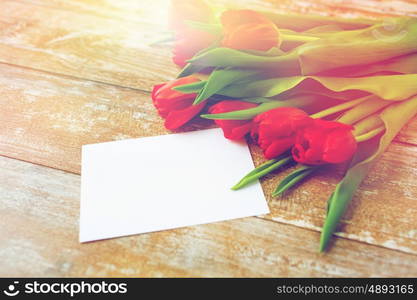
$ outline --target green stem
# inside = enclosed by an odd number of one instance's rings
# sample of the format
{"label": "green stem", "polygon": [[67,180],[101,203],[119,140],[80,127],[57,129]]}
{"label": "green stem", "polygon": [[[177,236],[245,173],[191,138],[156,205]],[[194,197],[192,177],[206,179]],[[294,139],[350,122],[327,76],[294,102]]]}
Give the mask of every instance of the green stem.
{"label": "green stem", "polygon": [[384,124],[379,116],[380,115],[374,114],[354,124],[354,135],[356,136],[360,136],[380,127],[384,127]]}
{"label": "green stem", "polygon": [[346,102],[343,103],[329,108],[311,115],[310,116],[310,117],[315,118],[320,118],[325,117],[344,110],[348,109],[357,105],[367,100],[369,96],[361,98],[360,98]]}
{"label": "green stem", "polygon": [[212,119],[217,120],[215,119],[238,120],[247,120],[251,119],[257,115],[275,108],[282,107],[290,107],[288,106],[297,107],[301,107],[313,103],[315,99],[311,97],[307,96],[299,96],[288,100],[265,102],[254,108],[229,112],[225,113],[211,114],[204,114],[199,117],[208,119]]}
{"label": "green stem", "polygon": [[279,159],[270,160],[253,170],[242,178],[238,183],[231,188],[233,190],[237,190],[242,188],[252,182],[268,174],[274,170],[292,161],[292,155]]}
{"label": "green stem", "polygon": [[366,141],[374,137],[380,133],[385,130],[385,127],[379,127],[377,128],[372,130],[367,133],[357,136],[355,138],[358,143]]}
{"label": "green stem", "polygon": [[339,26],[343,30],[349,30],[362,28],[367,27],[376,23],[380,22],[380,20],[367,19],[361,18],[351,18],[351,19],[340,17],[333,17],[316,15],[304,14],[278,13],[264,12],[260,12],[270,20],[276,24],[278,28],[289,28],[296,31],[303,31],[308,30],[315,27],[326,25],[335,25]]}
{"label": "green stem", "polygon": [[302,35],[290,34],[281,33],[281,38],[282,36],[283,41],[292,42],[298,42],[305,43],[315,41],[320,39],[319,37]]}
{"label": "green stem", "polygon": [[346,124],[353,124],[375,113],[389,105],[392,104],[392,101],[383,100],[375,95],[370,95],[368,99],[342,114],[336,121]]}
{"label": "green stem", "polygon": [[286,191],[298,183],[302,180],[320,167],[321,166],[309,166],[303,165],[288,175],[281,181],[272,194],[273,198],[283,194]]}

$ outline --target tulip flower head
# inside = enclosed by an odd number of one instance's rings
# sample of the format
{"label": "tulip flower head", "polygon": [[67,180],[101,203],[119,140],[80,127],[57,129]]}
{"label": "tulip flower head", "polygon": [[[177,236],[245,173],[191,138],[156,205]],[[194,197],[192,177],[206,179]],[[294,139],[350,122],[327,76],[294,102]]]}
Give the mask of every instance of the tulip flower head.
{"label": "tulip flower head", "polygon": [[329,163],[335,164],[344,162],[350,159],[356,151],[357,147],[357,143],[352,133],[353,127],[339,122],[322,120],[323,119],[315,119],[312,124],[299,131],[297,135],[295,144],[292,150],[293,159],[301,163],[311,165],[317,165]]}
{"label": "tulip flower head", "polygon": [[261,14],[251,10],[228,10],[222,14],[221,21],[223,28],[224,37],[222,41],[222,46],[239,50],[250,50],[267,51],[273,47],[278,47],[280,44],[280,35],[278,29],[274,23]]}
{"label": "tulip flower head", "polygon": [[[215,123],[223,129],[224,137],[233,140],[239,140],[243,139],[246,134],[249,133],[252,128],[252,120],[215,120]],[[226,100],[219,102],[209,108],[209,112],[212,114],[223,113],[240,110],[250,109],[258,106],[258,104],[243,101],[233,100]]]}
{"label": "tulip flower head", "polygon": [[254,139],[256,139],[259,145],[262,149],[266,158],[271,159],[276,157],[288,150],[295,144],[296,135],[298,130],[307,126],[312,122],[312,119],[303,111],[297,108],[291,107],[280,107],[265,112],[255,117],[254,124],[251,134]]}
{"label": "tulip flower head", "polygon": [[195,93],[189,94],[185,94],[171,89],[177,86],[188,84],[200,81],[199,79],[193,76],[188,76],[162,84],[154,86],[152,93],[152,98],[154,106],[157,108],[158,112],[165,120],[165,127],[170,130],[175,130],[188,122],[204,108],[206,101],[201,102],[200,104],[194,105],[193,104],[196,94]]}

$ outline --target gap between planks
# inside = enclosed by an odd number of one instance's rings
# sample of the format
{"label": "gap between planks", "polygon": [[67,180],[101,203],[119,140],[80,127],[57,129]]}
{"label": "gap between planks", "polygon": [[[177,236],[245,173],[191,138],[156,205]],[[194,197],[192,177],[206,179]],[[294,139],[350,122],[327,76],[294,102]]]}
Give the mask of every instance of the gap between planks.
{"label": "gap between planks", "polygon": [[[280,219],[272,217],[264,216],[253,216],[256,218],[262,219],[262,220],[273,223],[277,223],[288,226],[292,226],[306,230],[314,232],[321,232],[321,228],[307,227],[303,226],[298,222],[290,222]],[[391,248],[383,245],[375,244],[369,242],[360,238],[358,239],[352,238],[352,234],[340,232],[335,232],[333,237],[335,240],[337,235],[337,237],[358,242],[362,242],[374,246],[395,251],[402,252],[408,254],[416,255],[417,260],[417,253],[406,251],[402,249]],[[81,174],[79,173],[68,171],[63,170],[46,165],[44,165],[23,160],[16,158],[6,156],[0,154],[0,157],[4,157],[4,158],[21,162],[44,168],[48,168],[53,170],[70,174],[81,177]],[[330,252],[334,243],[333,241],[329,248]]]}
{"label": "gap between planks", "polygon": [[60,277],[99,276],[207,276],[246,277],[250,276],[271,277],[335,277],[414,277],[417,273],[417,256],[337,237],[331,252],[324,254],[317,253],[318,232],[256,218],[247,218],[114,239],[84,244],[78,243],[79,176],[6,158],[0,157],[0,165],[3,171],[0,175],[1,188],[3,196],[0,200],[0,211],[4,216],[0,230],[0,276],[56,276]]}
{"label": "gap between planks", "polygon": [[[159,122],[159,125],[154,128],[158,127],[159,126],[160,127],[161,126],[161,122]],[[167,132],[162,132],[165,133]],[[52,67],[51,69],[53,69]],[[159,130],[161,130],[160,128]],[[117,85],[116,84],[116,86],[117,86]],[[155,129],[155,130],[156,130],[157,129]],[[101,136],[101,138],[102,138],[102,137]]]}
{"label": "gap between planks", "polygon": [[[10,66],[0,65],[3,77],[0,81],[0,87],[3,91],[1,108],[5,117],[0,136],[1,154],[20,159],[79,173],[81,145],[85,144],[169,133],[163,126],[163,122],[154,109],[148,95],[134,90],[73,79]],[[353,239],[403,250],[412,253],[417,252],[417,240],[412,230],[417,227],[416,221],[412,219],[413,211],[417,210],[414,196],[417,192],[417,186],[410,175],[415,171],[413,161],[417,161],[417,148],[394,143],[366,181],[352,204],[355,209],[348,213],[344,231]],[[273,219],[317,230],[321,227],[325,211],[325,202],[340,175],[334,172],[312,178],[281,201],[269,199]],[[265,194],[269,195],[282,175],[272,177],[268,177],[262,181]],[[250,146],[256,164],[262,163],[262,155],[257,147]],[[199,129],[197,124],[188,128],[188,130]],[[411,218],[406,212],[406,208],[411,211]],[[375,209],[377,213],[369,215]],[[382,200],[386,205],[379,205]],[[398,198],[397,202],[392,200]]]}
{"label": "gap between planks", "polygon": [[90,79],[81,77],[74,75],[65,74],[57,72],[33,68],[29,66],[13,64],[13,63],[4,62],[0,62],[0,65],[4,65],[16,68],[27,69],[28,71],[39,72],[59,77],[72,79],[80,81],[85,81],[104,85],[105,86],[109,86],[126,89],[131,89],[129,90],[141,92],[145,94],[151,95],[151,90],[149,89],[144,89],[127,86],[120,85],[115,83],[98,80]]}
{"label": "gap between planks", "polygon": [[[162,33],[162,28],[151,23],[131,23],[91,14],[93,6],[99,8],[107,4],[97,0],[98,5],[79,5],[91,7],[88,13],[63,9],[76,6],[73,2],[57,1],[53,9],[45,5],[43,0],[31,2],[17,2],[5,1],[1,3],[0,18],[5,20],[6,25],[0,33],[0,55],[1,61],[21,66],[29,66],[36,69],[119,85],[131,87],[149,91],[152,85],[174,78],[179,71],[172,63],[170,57],[170,49],[165,47],[151,47],[147,46],[157,35]],[[286,8],[290,11],[308,13],[311,5],[306,7],[306,1],[286,1],[280,8]],[[243,4],[271,10],[275,7],[270,1],[249,1]],[[152,11],[136,4],[138,15],[152,15]],[[343,15],[343,11],[333,10],[325,11],[323,7],[330,7],[325,5],[321,8],[322,13]],[[126,10],[126,4],[119,6],[121,11]],[[383,6],[371,1],[377,9]],[[409,4],[407,1],[399,2],[399,6]],[[167,9],[166,5],[160,5],[163,11]],[[217,1],[214,3],[225,4],[225,1]],[[141,61],[146,64],[146,69],[141,65]],[[167,3],[167,1],[162,1],[154,3]],[[387,15],[391,11],[382,11]],[[159,15],[158,20],[165,19]],[[57,8],[62,5],[62,9]]]}

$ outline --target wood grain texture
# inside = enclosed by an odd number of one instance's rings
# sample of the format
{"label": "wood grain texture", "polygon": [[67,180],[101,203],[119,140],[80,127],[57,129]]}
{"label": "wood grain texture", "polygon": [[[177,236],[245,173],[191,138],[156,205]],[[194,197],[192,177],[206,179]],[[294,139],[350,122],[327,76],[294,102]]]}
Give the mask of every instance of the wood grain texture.
{"label": "wood grain texture", "polygon": [[149,45],[160,37],[161,30],[165,30],[162,25],[156,26],[152,24],[124,22],[117,20],[70,12],[51,8],[12,1],[2,1],[0,12],[0,62],[6,63],[97,81],[150,91],[153,84],[175,78],[178,70],[171,61],[169,47],[151,46]]}
{"label": "wood grain texture", "polygon": [[344,239],[337,239],[333,250],[325,255],[317,253],[318,232],[256,218],[249,218],[115,239],[85,244],[78,244],[79,190],[80,176],[7,158],[0,157],[0,213],[2,217],[0,221],[0,276],[48,276],[69,277],[142,276],[161,277],[165,276],[196,277],[202,276],[237,277],[293,277],[354,277],[358,276],[375,277],[417,277],[417,256],[403,253]]}
{"label": "wood grain texture", "polygon": [[2,116],[2,124],[0,131],[1,154],[12,157],[72,172],[79,173],[81,158],[81,145],[91,143],[167,133],[163,128],[163,122],[157,115],[148,94],[135,90],[105,85],[93,82],[59,77],[45,73],[1,65],[0,77],[2,94],[0,111]]}
{"label": "wood grain texture", "polygon": [[[277,1],[275,0],[209,0],[208,2],[214,5],[222,7],[233,7],[255,9],[268,9],[269,11],[286,12],[312,13],[336,15],[349,17],[356,16],[363,16],[374,17],[404,15],[417,16],[417,2],[414,0],[402,1],[380,0],[284,0]],[[145,20],[149,23],[157,23],[152,15],[156,12],[166,9],[169,0],[158,0],[150,2],[147,6],[142,5],[136,0],[113,1],[103,0],[74,0],[70,1],[66,0],[18,0],[24,2],[29,3],[66,10],[74,11],[87,14],[137,22],[139,15],[141,20]]]}
{"label": "wood grain texture", "polygon": [[[103,1],[27,0],[25,1],[5,1],[1,2],[0,19],[1,25],[0,36],[0,62],[4,62],[47,71],[149,91],[152,85],[175,77],[179,69],[170,61],[170,47],[148,46],[151,42],[161,36],[161,32],[166,30],[168,0],[156,0],[150,5],[144,5],[134,0],[124,1]],[[329,15],[364,16],[379,17],[392,14],[414,15],[417,11],[417,4],[405,1],[398,1],[387,9],[385,1],[366,1],[367,6],[360,6],[348,1],[272,1],[256,0],[234,1],[216,0],[213,4],[223,6],[234,6],[257,9],[266,9],[272,11],[325,14]],[[355,10],[351,7],[362,7]],[[373,10],[365,9],[372,6]]]}
{"label": "wood grain texture", "polygon": [[125,22],[153,24],[158,25],[164,24],[168,17],[168,12],[169,0],[161,0],[147,1],[146,6],[141,1],[133,0],[114,1],[104,0],[21,0],[17,0],[17,1],[28,4],[32,4],[60,10],[75,12],[92,16],[110,18]]}
{"label": "wood grain texture", "polygon": [[[393,143],[376,164],[369,175],[359,188],[340,226],[338,235],[360,241],[410,253],[417,254],[417,221],[415,217],[417,213],[417,183],[415,179],[417,175],[417,147]],[[326,212],[326,204],[338,181],[342,179],[341,171],[334,168],[325,168],[305,181],[296,188],[277,198],[269,197],[277,185],[294,167],[277,174],[271,175],[261,182],[272,213],[265,218],[316,230],[321,230]],[[264,160],[257,150],[253,149],[252,153],[255,158],[255,162]]]}
{"label": "wood grain texture", "polygon": [[[170,133],[163,127],[163,120],[158,116],[148,93],[136,90],[66,77],[59,76],[38,71],[0,64],[0,89],[2,93],[0,100],[0,109],[2,125],[0,129],[0,154],[6,156],[76,173],[80,173],[81,155],[81,145],[123,139],[165,134]],[[417,117],[412,123],[402,130],[397,140],[417,145],[417,133],[414,129],[417,125]],[[200,120],[183,129],[189,130],[212,127],[209,121],[204,122]],[[406,150],[404,156],[409,155]]]}
{"label": "wood grain texture", "polygon": [[[416,276],[417,221],[414,217],[417,209],[417,185],[415,181],[417,160],[417,118],[413,119],[401,132],[359,190],[340,228],[341,232],[329,254],[319,255],[316,251],[327,198],[340,176],[340,169],[327,173],[323,171],[283,197],[276,199],[268,198],[272,213],[263,219],[251,218],[81,245],[77,243],[79,198],[79,176],[6,158],[0,158],[0,245],[0,276],[163,276]],[[100,0],[6,0],[0,2],[0,99],[0,155],[6,156],[79,174],[81,145],[85,144],[169,133],[150,102],[149,91],[153,84],[174,78],[178,70],[170,61],[170,48],[147,45],[162,33],[167,0],[155,0],[150,4],[135,0],[118,1]],[[261,8],[276,11],[351,16],[417,15],[416,1],[353,0],[345,1],[332,0],[298,1],[247,0],[237,1],[216,0],[211,2],[221,6],[238,3],[240,7]],[[262,183],[265,192],[268,196],[277,183],[289,170],[282,174],[266,178]],[[258,148],[250,146],[256,165],[263,161]],[[185,130],[212,127],[208,122],[189,126]]]}
{"label": "wood grain texture", "polygon": [[[5,1],[1,2],[0,19],[0,62],[8,63],[46,71],[149,91],[154,84],[174,78],[178,70],[170,60],[170,47],[152,46],[147,45],[158,37],[166,20],[167,0],[152,1],[152,5],[141,5],[136,1],[93,1],[37,0],[35,1]],[[320,1],[307,5],[302,1],[290,1],[276,2],[247,0],[238,4],[244,7],[276,10],[285,9],[297,12],[315,12],[313,8],[319,9],[328,14],[339,14],[333,8],[325,9],[317,3],[327,2]],[[417,145],[417,117],[399,134],[398,141]],[[399,12],[403,14],[412,14],[414,4],[404,1],[395,3]],[[128,18],[122,21],[109,16],[121,16],[124,11],[137,16],[137,18]],[[231,2],[217,0],[213,3],[223,5]],[[376,4],[371,7],[384,7]],[[400,10],[407,6],[407,11]],[[336,4],[344,6],[345,2]],[[159,25],[153,24],[158,20]],[[353,10],[355,14],[360,13]]]}
{"label": "wood grain texture", "polygon": [[[0,154],[75,173],[80,173],[81,155],[81,146],[86,144],[171,133],[164,128],[163,121],[157,114],[149,94],[137,90],[49,74],[42,72],[0,64],[0,88],[2,95],[0,102],[1,125],[0,130]],[[183,130],[193,130],[210,126],[207,121],[187,126]]]}
{"label": "wood grain texture", "polygon": [[[0,88],[3,92],[0,105],[3,117],[3,125],[0,129],[0,154],[75,173],[80,173],[81,157],[81,146],[86,144],[169,133],[163,126],[163,121],[156,113],[148,94],[140,91],[58,76],[41,72],[4,65],[0,65]],[[417,253],[417,221],[414,217],[417,207],[417,184],[414,180],[416,174],[417,156],[417,147],[395,143],[388,150],[368,179],[362,186],[346,218],[347,225],[343,228],[344,236],[354,239],[410,253]],[[337,171],[323,172],[309,181],[294,192],[281,199],[269,199],[272,214],[267,218],[315,230],[320,230],[323,220],[327,199],[341,175]],[[263,182],[265,194],[270,195],[276,184],[288,170],[279,176],[271,176]],[[252,155],[258,165],[262,160],[262,156],[257,147],[252,146]],[[187,130],[209,127],[208,124],[196,122],[196,126],[189,126]]]}

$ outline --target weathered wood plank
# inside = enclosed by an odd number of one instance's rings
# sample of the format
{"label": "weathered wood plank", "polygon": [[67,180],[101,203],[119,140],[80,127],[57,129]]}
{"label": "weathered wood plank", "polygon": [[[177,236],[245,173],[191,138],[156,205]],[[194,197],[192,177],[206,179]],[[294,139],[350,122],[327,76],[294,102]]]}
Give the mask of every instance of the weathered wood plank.
{"label": "weathered wood plank", "polygon": [[414,145],[417,145],[417,117],[413,118],[408,124],[405,125],[399,133],[396,138],[396,142],[397,141]]}
{"label": "weathered wood plank", "polygon": [[[170,48],[146,46],[154,38],[153,33],[161,31],[159,27],[141,22],[121,22],[83,14],[69,12],[58,9],[23,3],[5,1],[1,3],[0,22],[5,24],[0,31],[0,61],[63,74],[137,88],[149,91],[154,83],[173,79],[178,69],[170,62]],[[89,7],[88,13],[95,7],[100,11],[99,7],[107,7],[107,11],[122,11],[134,3],[112,2],[106,6],[100,1],[81,2],[57,0],[49,3],[58,7]],[[406,143],[417,144],[417,118],[400,133],[398,140]],[[270,8],[271,3],[262,1],[247,1],[244,5]],[[151,15],[149,11],[142,5],[136,5],[138,16]],[[166,13],[166,5],[161,6],[161,13]],[[290,10],[298,11],[290,5]],[[47,3],[40,0],[36,3]],[[156,7],[151,5],[151,11]],[[299,5],[300,9],[306,6]],[[161,20],[161,16],[155,19]]]}
{"label": "weathered wood plank", "polygon": [[355,12],[371,15],[372,14],[376,16],[385,15],[402,15],[417,16],[417,2],[414,0],[399,1],[383,0],[342,0],[344,1],[336,0],[321,0],[316,2],[324,8],[327,7],[332,10],[336,14],[342,14],[346,13]]}
{"label": "weathered wood plank", "polygon": [[256,218],[249,218],[115,239],[84,244],[78,244],[79,189],[80,176],[7,158],[0,156],[0,215],[0,276],[56,276],[60,277],[149,276],[153,277],[170,276],[189,276],[284,277],[290,276],[305,277],[366,277],[370,276],[387,277],[417,277],[417,256],[340,238],[335,239],[335,246],[331,253],[317,254],[318,232]]}
{"label": "weathered wood plank", "polygon": [[167,9],[170,0],[162,0],[148,1],[146,5],[139,1],[135,0],[114,1],[100,0],[20,0],[16,0],[20,2],[44,6],[46,7],[85,14],[92,16],[110,18],[120,20],[124,22],[141,23],[145,22],[149,24],[159,25],[168,19],[168,9]]}
{"label": "weathered wood plank", "polygon": [[[80,169],[80,149],[83,144],[94,143],[127,138],[164,134],[169,132],[163,128],[163,122],[156,112],[147,93],[131,89],[106,85],[98,83],[57,76],[37,71],[0,64],[0,89],[2,93],[0,100],[0,108],[2,124],[0,128],[0,154],[72,172],[78,173]],[[397,140],[417,144],[416,119],[404,130]],[[195,126],[207,126],[207,122]]]}
{"label": "weathered wood plank", "polygon": [[[269,0],[240,0],[236,1],[224,0],[210,0],[209,3],[219,6],[225,6],[255,9],[267,9],[271,11],[287,12],[290,11],[304,13],[314,13],[335,15],[351,17],[356,16],[378,17],[392,15],[404,15],[417,16],[417,3],[413,0],[390,1],[372,0],[347,0],[342,1],[332,0],[318,0],[314,1],[296,0],[283,0],[279,1]],[[96,0],[31,0],[18,0],[24,2],[67,10],[75,11],[92,15],[110,17],[122,20],[128,20],[136,23],[139,15],[141,20],[145,20],[150,23],[154,23],[156,19],[154,15],[162,16],[161,11],[166,10],[169,0],[158,0],[150,2],[148,6],[141,5],[135,0],[114,1]]]}
{"label": "weathered wood plank", "polygon": [[1,154],[73,172],[80,172],[81,145],[107,140],[113,140],[168,133],[163,128],[163,123],[154,110],[148,94],[136,90],[111,86],[68,78],[63,78],[40,72],[17,68],[1,64],[0,69],[1,110],[0,144]]}
{"label": "weathered wood plank", "polygon": [[151,24],[124,22],[107,18],[97,17],[29,4],[10,1],[2,1],[0,12],[0,62],[8,63],[61,74],[150,91],[153,84],[174,78],[178,70],[171,61],[170,47],[150,46],[164,29],[162,25],[158,26]]}
{"label": "weathered wood plank", "polygon": [[[146,6],[134,1],[99,1],[30,0],[26,2],[6,1],[1,2],[0,21],[3,25],[0,31],[0,62],[9,63],[32,68],[145,90],[149,91],[153,84],[173,78],[178,71],[171,61],[169,47],[149,46],[166,28],[167,0],[152,1],[152,5]],[[249,8],[308,13],[334,14],[350,16],[361,15],[371,15],[375,13],[354,9],[353,2],[336,2],[327,0],[312,3],[305,1],[271,1],[249,0],[237,3],[221,0],[213,1],[217,5],[236,5]],[[389,9],[384,9],[386,2],[375,5],[376,1],[367,1],[369,7],[386,15],[394,13],[413,15],[416,5],[406,1],[398,1]]]}
{"label": "weathered wood plank", "polygon": [[[393,143],[380,160],[376,164],[368,177],[362,184],[357,192],[341,225],[339,235],[372,244],[416,254],[417,250],[417,221],[416,217],[417,211],[417,183],[415,179],[417,175],[416,171],[417,161],[417,147]],[[272,213],[265,218],[316,230],[321,230],[326,212],[326,204],[337,183],[342,177],[341,172],[337,170],[325,169],[305,181],[297,187],[281,197],[275,198],[270,197],[272,192],[280,181],[294,168],[269,177],[261,182]],[[258,150],[253,148],[252,154],[256,162],[263,160]]]}
{"label": "weathered wood plank", "polygon": [[[74,172],[79,172],[80,158],[80,148],[82,144],[125,138],[169,133],[163,128],[150,103],[148,94],[137,91],[68,78],[1,65],[0,88],[3,94],[1,108],[2,127],[0,131],[0,150],[2,154]],[[23,5],[5,0],[6,9],[0,10],[0,21],[6,24],[0,31],[0,57],[7,62],[74,76],[147,90],[156,82],[173,78],[176,71],[169,59],[169,49],[149,47],[145,44],[151,40],[155,26],[139,22],[122,22],[49,8]],[[348,213],[343,235],[349,238],[411,253],[416,251],[415,221],[411,219],[415,208],[416,185],[412,180],[414,175],[415,153],[414,148],[393,145],[373,174],[364,185],[353,205],[355,209]],[[321,225],[326,199],[336,181],[333,175],[323,175],[303,185],[304,191],[298,191],[279,201],[269,199],[273,212],[269,218],[282,222],[317,230]],[[400,141],[415,145],[417,124],[416,119],[399,136]],[[294,11],[310,11],[322,8],[312,5],[303,9],[298,0]],[[278,178],[265,181],[264,186],[268,195]],[[386,175],[389,171],[395,175],[396,181]],[[248,5],[258,5],[259,1],[247,1]],[[401,162],[399,169],[394,161],[398,158]],[[103,274],[112,273],[110,267]],[[316,247],[317,239],[310,246]],[[342,14],[351,14],[348,9]],[[8,219],[12,225],[15,219]],[[335,10],[329,14],[340,13]],[[404,161],[406,157],[412,161]]]}
{"label": "weathered wood plank", "polygon": [[[81,151],[81,146],[85,144],[170,133],[163,127],[163,120],[158,116],[148,93],[142,92],[137,90],[53,75],[38,71],[31,70],[0,64],[0,114],[1,118],[0,137],[0,154],[76,173],[80,173]],[[189,126],[184,130],[191,130],[203,127],[207,127],[208,121]]]}
{"label": "weathered wood plank", "polygon": [[[0,104],[2,123],[0,130],[0,154],[76,173],[80,173],[80,162],[81,146],[85,144],[169,133],[163,126],[163,122],[157,115],[148,94],[135,90],[57,76],[40,72],[0,64],[0,89],[2,93]],[[398,144],[393,144],[390,148],[359,192],[353,205],[353,213],[349,213],[346,219],[350,224],[343,229],[347,237],[412,253],[417,253],[417,236],[414,231],[417,225],[413,212],[417,211],[417,185],[414,181],[417,158],[417,147]],[[282,199],[268,199],[273,213],[269,218],[279,221],[317,230],[321,227],[326,200],[338,179],[336,171],[314,178],[295,192]],[[282,175],[263,182],[265,194],[269,195]],[[256,164],[262,159],[258,149],[251,147]],[[189,130],[208,126],[200,123]]]}

